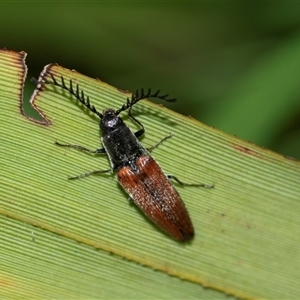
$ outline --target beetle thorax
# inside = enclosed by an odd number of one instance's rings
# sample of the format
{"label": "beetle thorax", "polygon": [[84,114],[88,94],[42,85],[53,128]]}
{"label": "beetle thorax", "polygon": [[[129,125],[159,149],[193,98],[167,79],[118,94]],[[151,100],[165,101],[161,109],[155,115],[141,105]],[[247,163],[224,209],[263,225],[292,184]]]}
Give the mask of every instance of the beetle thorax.
{"label": "beetle thorax", "polygon": [[121,118],[117,115],[115,110],[111,109],[107,109],[103,111],[103,117],[100,121],[100,128],[102,132],[102,134],[104,134],[108,132],[111,132],[118,128],[124,124]]}

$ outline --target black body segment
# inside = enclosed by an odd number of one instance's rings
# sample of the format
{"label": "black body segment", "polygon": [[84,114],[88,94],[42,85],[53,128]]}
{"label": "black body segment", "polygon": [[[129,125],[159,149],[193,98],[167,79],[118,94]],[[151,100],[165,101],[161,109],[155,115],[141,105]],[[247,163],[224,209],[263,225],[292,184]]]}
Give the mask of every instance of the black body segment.
{"label": "black body segment", "polygon": [[125,166],[130,165],[133,167],[137,158],[143,154],[147,154],[147,151],[139,142],[137,138],[130,129],[116,113],[113,109],[108,109],[103,112],[103,117],[100,121],[100,128],[102,135],[101,140],[107,154],[108,154],[112,169],[117,170]]}

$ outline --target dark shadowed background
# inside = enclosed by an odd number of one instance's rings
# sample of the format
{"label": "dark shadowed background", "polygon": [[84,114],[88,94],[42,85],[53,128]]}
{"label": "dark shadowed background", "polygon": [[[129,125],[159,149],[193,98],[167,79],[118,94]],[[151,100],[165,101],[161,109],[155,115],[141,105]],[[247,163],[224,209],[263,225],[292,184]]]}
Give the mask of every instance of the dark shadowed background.
{"label": "dark shadowed background", "polygon": [[[29,72],[25,95],[27,104],[34,87],[29,81],[32,76],[37,77],[46,64],[54,62],[94,78],[96,77],[119,88],[134,91],[140,87],[159,89],[178,99],[177,103],[169,107],[183,114],[192,116],[202,122],[226,132],[283,154],[300,159],[300,3],[276,2],[183,2],[112,2],[108,3],[94,2],[43,3],[39,2],[24,3],[16,2],[0,3],[0,47],[28,53],[27,62]],[[32,113],[28,106],[26,112]]]}

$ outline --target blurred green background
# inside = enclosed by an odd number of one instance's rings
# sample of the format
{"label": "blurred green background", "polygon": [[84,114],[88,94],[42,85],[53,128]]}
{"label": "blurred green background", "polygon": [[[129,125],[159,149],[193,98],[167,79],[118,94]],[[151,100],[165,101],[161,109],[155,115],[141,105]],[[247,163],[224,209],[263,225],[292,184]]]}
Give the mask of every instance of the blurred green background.
{"label": "blurred green background", "polygon": [[37,77],[46,64],[54,62],[92,77],[97,77],[106,82],[119,88],[132,91],[140,87],[159,89],[178,99],[177,103],[169,107],[183,114],[192,116],[202,122],[226,132],[283,154],[300,159],[300,3],[286,2],[141,2],[102,2],[10,2],[0,3],[0,47],[28,53],[27,62],[29,69],[26,91],[27,112],[31,113],[27,100],[35,87],[28,81],[32,76]]}

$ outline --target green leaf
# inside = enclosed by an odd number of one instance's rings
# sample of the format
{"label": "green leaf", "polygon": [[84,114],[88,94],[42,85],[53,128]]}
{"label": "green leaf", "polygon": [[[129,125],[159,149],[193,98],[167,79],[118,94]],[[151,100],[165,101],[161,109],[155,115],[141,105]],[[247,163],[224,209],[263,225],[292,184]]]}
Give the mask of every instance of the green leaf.
{"label": "green leaf", "polygon": [[[298,298],[300,294],[298,281],[300,266],[299,218],[300,208],[300,163],[245,142],[206,126],[191,118],[185,117],[150,102],[144,101],[134,107],[133,112],[146,127],[146,133],[142,141],[147,148],[172,132],[174,137],[153,151],[153,155],[167,173],[174,174],[184,182],[215,184],[215,189],[204,189],[193,187],[177,188],[185,202],[194,224],[197,237],[189,244],[180,244],[164,234],[151,224],[137,208],[128,202],[127,197],[113,175],[92,176],[68,182],[67,177],[98,169],[109,169],[107,156],[95,156],[71,149],[56,147],[55,141],[76,144],[92,149],[101,147],[98,119],[79,104],[74,98],[60,88],[49,85],[45,85],[34,93],[31,102],[44,118],[43,122],[27,118],[20,110],[24,80],[26,76],[25,54],[0,50],[1,151],[0,220],[1,224],[0,263],[1,286],[0,297],[5,298],[122,299],[191,299],[228,299],[228,294],[241,298]],[[119,108],[130,94],[112,87],[105,83],[55,65],[47,65],[43,72],[51,72],[56,77],[63,75],[66,81],[71,78],[90,98],[91,103],[99,110],[110,107]],[[124,112],[124,119],[133,130],[137,129]]]}

